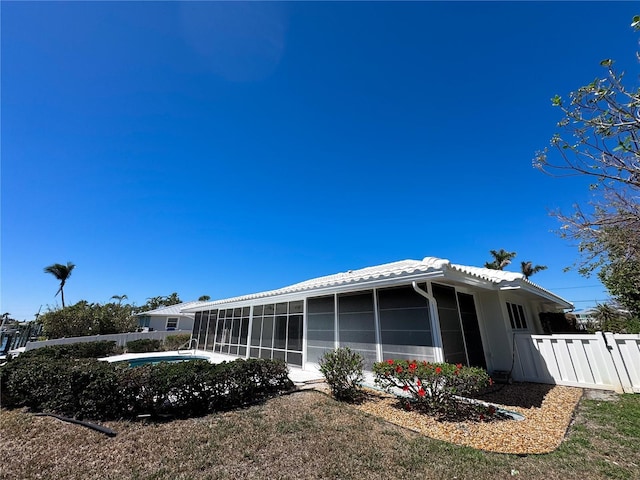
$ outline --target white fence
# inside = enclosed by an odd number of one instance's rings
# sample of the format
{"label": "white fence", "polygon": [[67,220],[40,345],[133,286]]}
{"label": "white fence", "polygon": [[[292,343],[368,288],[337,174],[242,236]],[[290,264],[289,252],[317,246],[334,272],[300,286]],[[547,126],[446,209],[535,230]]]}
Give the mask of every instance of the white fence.
{"label": "white fence", "polygon": [[175,330],[171,331],[134,332],[129,333],[100,335],[63,338],[43,341],[27,342],[25,347],[25,351],[32,350],[38,348],[55,345],[69,344],[86,342],[103,341],[115,341],[118,346],[125,347],[127,342],[142,339],[152,339],[163,340],[169,336],[180,334],[191,334],[190,330]]}
{"label": "white fence", "polygon": [[627,335],[598,332],[594,334],[570,334],[538,335],[518,334],[514,335],[515,349],[514,367],[512,373],[514,380],[556,384],[588,388],[614,390],[621,393],[640,393],[640,335]]}

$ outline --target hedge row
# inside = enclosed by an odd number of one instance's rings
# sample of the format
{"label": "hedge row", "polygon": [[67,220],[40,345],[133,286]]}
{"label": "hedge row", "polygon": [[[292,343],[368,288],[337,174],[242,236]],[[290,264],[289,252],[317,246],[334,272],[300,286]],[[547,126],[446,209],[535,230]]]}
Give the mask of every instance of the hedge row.
{"label": "hedge row", "polygon": [[97,341],[90,342],[56,345],[38,348],[21,353],[18,358],[22,361],[33,358],[62,359],[79,359],[98,358],[107,356],[116,353],[118,347],[115,341]]}
{"label": "hedge row", "polygon": [[127,342],[126,346],[129,353],[140,353],[157,352],[162,350],[162,341],[158,339],[140,339]]}
{"label": "hedge row", "polygon": [[184,418],[235,408],[271,397],[292,388],[286,365],[278,361],[250,359],[214,364],[198,360],[142,366],[135,368],[87,359],[50,358],[40,357],[24,358],[20,356],[0,369],[0,402],[4,408],[27,407],[33,411],[43,411],[81,419],[85,418],[99,420],[131,419],[144,413],[153,416],[167,415]]}

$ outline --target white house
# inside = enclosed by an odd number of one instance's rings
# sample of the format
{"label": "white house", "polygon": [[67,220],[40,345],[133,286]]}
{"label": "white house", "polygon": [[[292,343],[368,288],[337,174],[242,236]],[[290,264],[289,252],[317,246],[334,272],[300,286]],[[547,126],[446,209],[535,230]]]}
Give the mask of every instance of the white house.
{"label": "white house", "polygon": [[513,333],[543,333],[538,314],[544,311],[559,311],[573,307],[569,302],[524,278],[523,274],[452,264],[446,259],[428,257],[421,260],[406,260],[320,277],[275,290],[182,307],[182,312],[195,314],[193,336],[198,342],[198,349],[245,357],[281,359],[292,365],[314,369],[323,353],[341,346],[347,346],[363,355],[368,370],[374,362],[392,358],[402,358],[480,366],[490,371],[509,370],[512,362]]}
{"label": "white house", "polygon": [[204,303],[199,301],[191,301],[169,306],[164,306],[153,310],[142,312],[137,314],[139,328],[146,329],[150,331],[163,331],[178,330],[192,332],[194,324],[194,313],[187,312],[183,312],[184,309],[195,307]]}

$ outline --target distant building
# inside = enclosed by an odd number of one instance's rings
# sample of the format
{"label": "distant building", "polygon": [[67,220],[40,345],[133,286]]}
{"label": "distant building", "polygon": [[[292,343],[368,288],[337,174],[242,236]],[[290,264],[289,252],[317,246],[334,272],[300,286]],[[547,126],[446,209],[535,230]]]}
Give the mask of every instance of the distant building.
{"label": "distant building", "polygon": [[2,357],[11,351],[19,349],[25,346],[27,342],[36,340],[38,335],[40,335],[42,331],[42,325],[33,321],[27,322],[22,322],[13,321],[9,322],[3,322],[2,326],[0,326],[0,355]]}
{"label": "distant building", "polygon": [[207,302],[191,301],[155,309],[137,314],[138,320],[138,328],[150,331],[168,331],[179,330],[191,333],[193,328],[195,314],[183,312],[183,309],[196,307]]}
{"label": "distant building", "polygon": [[594,315],[596,314],[596,310],[592,308],[577,310],[569,313],[574,316],[576,321],[575,325],[578,330],[587,330],[588,326],[593,324],[595,320]]}

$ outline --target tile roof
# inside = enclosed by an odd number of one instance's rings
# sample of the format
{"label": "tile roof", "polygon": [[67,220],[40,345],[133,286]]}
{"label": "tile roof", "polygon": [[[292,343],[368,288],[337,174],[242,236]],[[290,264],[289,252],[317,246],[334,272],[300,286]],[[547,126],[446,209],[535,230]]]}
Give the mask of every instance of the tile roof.
{"label": "tile roof", "polygon": [[205,304],[210,302],[194,301],[185,302],[169,306],[165,306],[152,310],[141,312],[136,315],[170,316],[173,315],[177,316],[182,315],[188,315],[188,313],[182,312],[182,310],[199,306],[201,304]]}
{"label": "tile roof", "polygon": [[[437,274],[452,271],[500,286],[516,288],[520,286],[524,286],[557,302],[570,304],[563,299],[524,278],[523,274],[519,273],[453,264],[448,260],[434,257],[426,257],[422,260],[405,260],[333,274],[312,279],[291,285],[283,288],[208,302],[202,302],[202,305],[215,305],[231,303],[300,292],[380,280],[417,276],[427,274]],[[191,306],[190,311],[196,311]]]}

